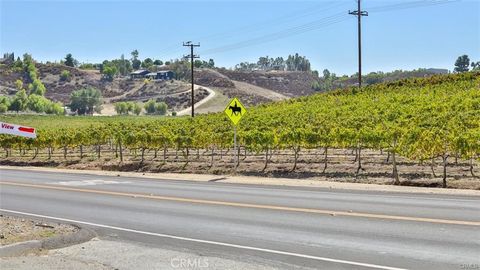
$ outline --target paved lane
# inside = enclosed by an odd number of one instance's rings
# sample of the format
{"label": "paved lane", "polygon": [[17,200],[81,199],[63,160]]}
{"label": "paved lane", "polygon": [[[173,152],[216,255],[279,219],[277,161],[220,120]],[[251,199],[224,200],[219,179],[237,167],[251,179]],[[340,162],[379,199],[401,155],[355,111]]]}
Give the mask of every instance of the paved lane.
{"label": "paved lane", "polygon": [[[479,264],[480,236],[480,200],[474,197],[422,195],[393,193],[346,191],[331,191],[327,189],[288,188],[165,180],[161,181],[137,178],[9,170],[1,170],[1,208],[5,209],[104,225],[93,227],[102,234],[118,234],[122,238],[138,241],[169,248],[188,249],[192,251],[235,259],[254,258],[282,268],[304,267],[317,268],[364,269],[393,267],[413,269],[460,269],[463,264]],[[191,239],[172,238],[167,236],[179,236]],[[436,222],[426,222],[422,219],[432,219]],[[454,220],[459,224],[443,222]],[[407,220],[396,220],[404,216]],[[218,242],[207,243],[202,240]]]}

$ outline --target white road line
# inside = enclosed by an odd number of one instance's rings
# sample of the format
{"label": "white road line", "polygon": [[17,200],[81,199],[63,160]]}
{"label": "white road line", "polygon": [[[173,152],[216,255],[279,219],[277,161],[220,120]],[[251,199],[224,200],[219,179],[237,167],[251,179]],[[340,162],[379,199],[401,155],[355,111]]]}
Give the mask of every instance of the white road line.
{"label": "white road line", "polygon": [[172,235],[149,232],[125,228],[94,223],[69,219],[55,217],[37,214],[23,212],[5,209],[0,208],[0,211],[4,212],[24,215],[55,220],[66,222],[81,224],[98,227],[122,231],[141,234],[154,236],[173,239],[193,242],[207,244],[229,247],[241,249],[257,251],[281,255],[291,256],[300,258],[316,260],[350,265],[376,269],[393,270],[405,270],[407,269],[379,265],[366,263],[322,257],[276,250],[247,246],[214,241],[191,238]]}
{"label": "white road line", "polygon": [[108,180],[96,179],[93,179],[89,180],[68,181],[52,182],[47,182],[47,184],[61,185],[68,186],[86,186],[99,185],[118,184],[129,184],[132,182],[128,181],[118,181]]}

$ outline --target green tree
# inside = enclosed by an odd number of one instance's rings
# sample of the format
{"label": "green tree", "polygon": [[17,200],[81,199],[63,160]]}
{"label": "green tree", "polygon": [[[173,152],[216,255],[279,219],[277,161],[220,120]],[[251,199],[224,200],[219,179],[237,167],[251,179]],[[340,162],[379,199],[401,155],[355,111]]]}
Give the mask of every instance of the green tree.
{"label": "green tree", "polygon": [[89,70],[94,70],[95,68],[95,66],[93,64],[89,63],[84,63],[79,66],[80,69]]}
{"label": "green tree", "polygon": [[7,112],[10,106],[10,98],[6,96],[0,96],[0,113],[4,113]]}
{"label": "green tree", "polygon": [[30,110],[39,113],[41,113],[45,112],[46,107],[49,102],[50,104],[50,101],[44,97],[40,95],[34,94],[30,94],[32,95],[28,96],[27,107]]}
{"label": "green tree", "polygon": [[64,111],[63,104],[62,104],[59,102],[53,102],[51,101],[47,103],[45,107],[45,113],[50,114],[54,114],[59,115],[64,114]]}
{"label": "green tree", "polygon": [[34,94],[42,96],[44,96],[46,89],[44,85],[39,79],[35,79],[32,84],[29,84],[29,88],[30,94]]}
{"label": "green tree", "polygon": [[0,113],[4,113],[8,111],[8,105],[1,103],[0,104]]}
{"label": "green tree", "polygon": [[[145,110],[147,114],[154,114],[165,115],[167,111],[168,107],[166,103],[164,102],[162,102],[156,103],[154,99],[151,99],[145,103],[144,106]],[[135,109],[134,107],[134,111],[135,113]]]}
{"label": "green tree", "polygon": [[128,106],[126,102],[118,102],[114,104],[114,108],[117,114],[121,115],[122,114],[128,114]]}
{"label": "green tree", "polygon": [[18,78],[15,82],[15,87],[17,90],[18,91],[22,90],[23,88],[23,81],[19,79]]}
{"label": "green tree", "polygon": [[105,60],[102,64],[101,72],[106,80],[111,81],[113,80],[115,76],[118,72],[118,70],[114,63],[109,61]]}
{"label": "green tree", "polygon": [[156,103],[155,100],[151,99],[149,100],[144,104],[144,108],[147,114],[154,114],[155,112],[155,107]]}
{"label": "green tree", "polygon": [[89,114],[93,114],[94,111],[99,113],[102,108],[101,103],[102,105],[102,96],[101,92],[97,89],[89,87],[72,92],[71,96],[71,100],[70,107],[72,111],[76,112],[80,115]]}
{"label": "green tree", "polygon": [[123,54],[122,54],[120,59],[118,59],[112,60],[113,65],[117,67],[118,73],[119,73],[123,76],[127,75],[128,73],[132,71],[132,68],[131,63],[129,60],[125,59]]}
{"label": "green tree", "polygon": [[165,115],[167,111],[168,106],[167,105],[165,102],[160,102],[155,105],[155,113],[161,115]]}
{"label": "green tree", "polygon": [[199,68],[203,66],[203,62],[200,60],[195,60],[194,62],[194,66],[195,68]]}
{"label": "green tree", "polygon": [[19,58],[21,57],[17,57],[17,59],[14,64],[14,69],[16,72],[20,72],[23,68],[23,63],[21,59]]}
{"label": "green tree", "polygon": [[126,105],[127,113],[133,112],[134,104],[134,102],[126,102]]}
{"label": "green tree", "polygon": [[328,80],[329,79],[331,74],[329,70],[328,69],[324,69],[323,72],[323,76],[324,80]]}
{"label": "green tree", "polygon": [[455,66],[454,71],[459,73],[463,72],[467,72],[469,70],[470,62],[468,55],[463,55],[458,57],[455,63]]}
{"label": "green tree", "polygon": [[320,85],[318,81],[313,81],[311,85],[311,88],[316,91],[322,90],[321,89]]}
{"label": "green tree", "polygon": [[480,61],[474,62],[473,60],[471,63],[472,71],[476,71],[480,70]]}
{"label": "green tree", "polygon": [[64,64],[67,66],[74,67],[76,62],[78,62],[73,58],[72,53],[71,55],[70,53],[66,55]]}
{"label": "green tree", "polygon": [[208,63],[208,67],[210,68],[214,68],[215,67],[215,63],[213,59],[209,59]]}
{"label": "green tree", "polygon": [[142,65],[141,63],[142,68],[147,69],[151,67],[151,65],[152,67],[154,63],[152,59],[150,58],[146,58],[142,63]]}
{"label": "green tree", "polygon": [[28,66],[28,64],[33,63],[33,59],[31,55],[27,53],[26,52],[23,56],[23,62],[25,66]]}
{"label": "green tree", "polygon": [[10,105],[10,110],[18,112],[20,111],[24,111],[26,108],[28,100],[28,97],[25,90],[23,88],[22,90],[18,91],[15,96]]}
{"label": "green tree", "polygon": [[181,80],[190,80],[190,69],[191,71],[190,63],[187,61],[183,61],[177,60],[172,63],[169,64],[169,68],[175,73],[176,79]]}
{"label": "green tree", "polygon": [[135,70],[139,69],[141,65],[141,61],[139,60],[138,59],[139,54],[138,50],[135,49],[135,50],[131,52],[132,57],[131,62],[132,60],[132,68]]}
{"label": "green tree", "polygon": [[134,59],[138,59],[139,54],[138,50],[135,49],[135,50],[131,52],[132,58]]}
{"label": "green tree", "polygon": [[133,112],[136,115],[140,115],[140,114],[142,111],[142,107],[140,103],[134,103]]}
{"label": "green tree", "polygon": [[157,60],[154,61],[154,65],[158,65],[159,66],[163,65],[163,61],[157,59]]}
{"label": "green tree", "polygon": [[138,70],[139,69],[141,65],[141,61],[137,59],[133,59],[135,60],[132,60],[132,67],[134,70]]}

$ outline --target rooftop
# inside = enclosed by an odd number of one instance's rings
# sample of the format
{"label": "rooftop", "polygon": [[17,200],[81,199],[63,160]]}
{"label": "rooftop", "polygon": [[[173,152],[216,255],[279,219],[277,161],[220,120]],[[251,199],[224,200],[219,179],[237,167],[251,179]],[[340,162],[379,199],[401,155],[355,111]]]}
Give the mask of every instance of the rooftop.
{"label": "rooftop", "polygon": [[137,70],[132,72],[130,73],[135,75],[136,74],[142,74],[149,71],[145,70]]}

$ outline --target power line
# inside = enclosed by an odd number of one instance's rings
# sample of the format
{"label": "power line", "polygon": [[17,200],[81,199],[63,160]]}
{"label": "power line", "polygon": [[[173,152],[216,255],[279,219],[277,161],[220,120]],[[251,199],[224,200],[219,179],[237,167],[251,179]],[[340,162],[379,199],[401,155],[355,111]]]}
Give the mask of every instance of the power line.
{"label": "power line", "polygon": [[381,12],[396,11],[404,9],[408,9],[425,7],[439,5],[447,4],[457,2],[460,0],[433,0],[431,1],[415,1],[403,3],[394,4],[382,6],[371,7],[369,8],[370,12],[370,13],[375,12]]}
{"label": "power line", "polygon": [[[329,21],[325,21],[325,18],[294,27],[272,33],[255,38],[237,42],[206,50],[201,52],[203,54],[212,54],[239,49],[288,37],[304,33],[326,27],[350,19],[345,17],[332,19]],[[218,39],[227,36],[233,36],[234,33],[240,32],[256,32],[261,29],[276,22],[285,23],[315,12],[318,14],[347,3],[345,2],[328,6],[322,5],[312,7],[305,11],[301,10],[294,14],[286,14],[271,20],[266,20],[265,22],[248,25],[226,32],[214,34],[198,38],[203,40],[207,39],[209,41]],[[376,6],[369,8],[369,12],[384,12],[424,7],[438,5],[446,4],[459,1],[460,0],[433,0],[431,1],[415,1]],[[164,54],[180,51],[176,45],[172,45],[163,50]]]}
{"label": "power line", "polygon": [[232,36],[233,33],[243,33],[248,31],[248,33],[257,32],[268,26],[273,25],[277,25],[283,23],[292,21],[314,14],[318,15],[324,12],[333,8],[341,6],[347,4],[344,2],[334,3],[330,7],[329,5],[333,3],[326,4],[328,5],[323,4],[305,9],[300,10],[296,12],[291,12],[282,16],[272,19],[240,27],[236,29],[221,33],[219,33],[204,37],[201,39],[209,39],[213,38],[213,40],[224,37]]}
{"label": "power line", "polygon": [[366,11],[362,11],[361,8],[361,0],[357,0],[358,9],[354,11],[349,11],[348,14],[357,16],[358,26],[358,86],[360,90],[361,88],[362,79],[361,75],[362,73],[361,66],[361,59],[362,61],[361,52],[361,17],[364,16],[368,16],[368,12]]}
{"label": "power line", "polygon": [[[304,33],[326,27],[349,19],[348,16],[342,13],[338,13],[315,21],[266,35],[259,37],[214,48],[202,51],[202,54],[211,54],[229,51],[247,47],[280,39]],[[430,6],[451,3],[459,0],[450,1],[452,0],[436,0],[434,1],[417,1],[372,7],[373,12],[382,12],[402,9],[406,9]]]}
{"label": "power line", "polygon": [[194,44],[190,41],[183,43],[183,46],[188,47],[190,47],[190,55],[183,56],[186,58],[190,58],[191,60],[191,113],[192,119],[194,116],[194,58],[199,58],[199,56],[198,55],[194,55],[194,47],[200,47],[200,44]]}
{"label": "power line", "polygon": [[251,46],[280,39],[291,36],[300,34],[324,27],[344,21],[350,18],[342,13],[337,13],[337,14],[330,16],[305,24],[290,28],[266,35],[251,39],[207,50],[203,51],[202,50],[202,54],[211,54],[220,52],[224,52],[237,49]]}
{"label": "power line", "polygon": [[[276,25],[296,20],[302,18],[311,14],[320,14],[332,9],[346,4],[345,2],[337,3],[330,3],[325,5],[324,3],[311,7],[299,10],[293,13],[291,12],[275,18],[263,21],[264,22],[250,24],[233,29],[225,32],[221,32],[205,36],[200,36],[195,39],[199,40],[205,40],[212,41],[231,36],[234,36],[235,33],[242,33],[246,32],[250,33],[257,32],[271,25]],[[161,50],[161,56],[166,56],[166,54],[172,53],[176,52],[180,50],[175,44],[173,44]]]}

